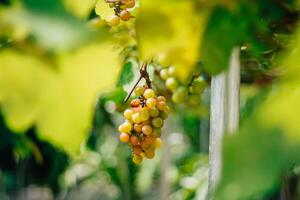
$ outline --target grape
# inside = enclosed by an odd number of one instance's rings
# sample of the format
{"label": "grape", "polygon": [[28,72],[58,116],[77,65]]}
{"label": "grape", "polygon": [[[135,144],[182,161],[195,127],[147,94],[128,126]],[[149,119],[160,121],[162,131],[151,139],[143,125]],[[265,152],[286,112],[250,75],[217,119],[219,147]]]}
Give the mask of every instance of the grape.
{"label": "grape", "polygon": [[140,155],[142,153],[143,149],[139,146],[134,146],[132,152],[133,150],[133,154],[138,155]]}
{"label": "grape", "polygon": [[143,95],[146,99],[149,99],[155,97],[155,92],[151,89],[146,89]]}
{"label": "grape", "polygon": [[132,159],[132,161],[136,164],[141,164],[143,160],[143,157],[139,155],[134,155]]}
{"label": "grape", "polygon": [[163,119],[159,117],[152,119],[151,123],[152,123],[153,126],[157,128],[161,128],[163,125]]}
{"label": "grape", "polygon": [[144,109],[140,111],[140,117],[142,121],[145,121],[149,119],[150,115],[148,110]]}
{"label": "grape", "polygon": [[162,140],[160,138],[156,138],[155,142],[155,146],[156,148],[160,148],[162,145]]}
{"label": "grape", "polygon": [[150,115],[151,117],[155,117],[159,116],[159,110],[155,107],[150,110]]}
{"label": "grape", "polygon": [[125,143],[129,141],[129,135],[126,133],[121,133],[120,136],[120,141]]}
{"label": "grape", "polygon": [[139,140],[136,136],[132,135],[130,138],[130,140],[131,144],[135,146],[139,144]]}
{"label": "grape", "polygon": [[160,113],[160,117],[164,120],[168,118],[168,113],[164,111],[163,111],[161,112]]}
{"label": "grape", "polygon": [[165,122],[163,120],[167,118],[169,110],[169,108],[166,102],[166,98],[163,96],[158,96],[157,98],[155,92],[151,89],[144,89],[147,87],[141,87],[139,86],[135,88],[135,93],[138,98],[132,100],[130,103],[131,108],[125,110],[123,114],[125,119],[125,122],[119,126],[120,136],[120,141],[128,144],[132,148],[133,162],[137,163],[141,163],[144,157],[151,159],[155,156],[155,148],[159,147],[161,143],[161,139],[157,140],[161,135],[161,128]]}
{"label": "grape", "polygon": [[167,79],[165,84],[166,84],[167,89],[171,90],[172,91],[176,90],[178,86],[178,81],[173,77],[171,77]]}
{"label": "grape", "polygon": [[120,23],[120,19],[117,15],[113,15],[107,20],[109,21],[107,21],[110,26],[115,26],[119,24]]}
{"label": "grape", "polygon": [[135,91],[135,95],[138,96],[144,95],[143,94],[145,90],[143,87],[139,86],[137,87],[136,87]]}
{"label": "grape", "polygon": [[201,102],[200,100],[200,96],[196,94],[197,95],[193,95],[189,96],[188,103],[189,105],[194,106],[199,106]]}
{"label": "grape", "polygon": [[134,99],[130,102],[130,106],[133,107],[138,107],[140,104],[140,100],[138,99]]}
{"label": "grape", "polygon": [[157,103],[157,108],[161,111],[165,111],[167,109],[167,105],[166,102],[162,101],[161,101]]}
{"label": "grape", "polygon": [[194,80],[190,88],[189,88],[191,93],[195,94],[199,94],[202,93],[206,86],[206,83],[204,79],[200,78],[199,78],[195,80]]}
{"label": "grape", "polygon": [[155,137],[160,137],[161,135],[161,129],[159,128],[153,128],[152,135]]}
{"label": "grape", "polygon": [[162,101],[166,102],[166,98],[163,96],[158,96],[157,99],[157,101]]}
{"label": "grape", "polygon": [[163,67],[166,67],[170,65],[171,61],[169,58],[170,57],[166,55],[168,54],[162,53],[160,55],[159,53],[157,60],[159,64]]}
{"label": "grape", "polygon": [[142,132],[143,124],[134,124],[134,130],[137,132]]}
{"label": "grape", "polygon": [[152,132],[152,127],[149,125],[145,125],[144,127],[143,125],[142,132],[146,135],[150,135]]}
{"label": "grape", "polygon": [[143,121],[142,120],[140,113],[134,113],[132,116],[132,121],[137,124]]}
{"label": "grape", "polygon": [[169,77],[168,70],[166,69],[162,69],[160,72],[160,77],[164,80],[165,80]]}
{"label": "grape", "polygon": [[145,151],[145,155],[148,159],[152,159],[155,155],[155,151],[154,148],[148,148],[146,152]]}
{"label": "grape", "polygon": [[132,125],[130,123],[126,122],[124,123],[123,124],[119,126],[119,131],[120,133],[124,132],[125,133],[129,133],[131,131]]}
{"label": "grape", "polygon": [[172,97],[172,101],[176,103],[180,103],[184,101],[186,98],[188,94],[188,90],[185,86],[181,86],[174,92],[176,93],[173,93]]}
{"label": "grape", "polygon": [[124,4],[126,7],[127,8],[133,8],[135,5],[135,0],[130,0],[126,2],[124,2]]}
{"label": "grape", "polygon": [[172,66],[168,68],[168,75],[174,77],[176,74],[176,70],[174,66]]}
{"label": "grape", "polygon": [[131,17],[131,16],[130,12],[126,10],[122,10],[120,13],[120,18],[124,21],[128,21]]}
{"label": "grape", "polygon": [[134,112],[130,109],[126,109],[124,112],[124,117],[127,119],[131,119],[132,116]]}
{"label": "grape", "polygon": [[150,98],[146,100],[146,103],[147,107],[152,108],[154,108],[156,106],[157,102],[158,101],[154,98]]}

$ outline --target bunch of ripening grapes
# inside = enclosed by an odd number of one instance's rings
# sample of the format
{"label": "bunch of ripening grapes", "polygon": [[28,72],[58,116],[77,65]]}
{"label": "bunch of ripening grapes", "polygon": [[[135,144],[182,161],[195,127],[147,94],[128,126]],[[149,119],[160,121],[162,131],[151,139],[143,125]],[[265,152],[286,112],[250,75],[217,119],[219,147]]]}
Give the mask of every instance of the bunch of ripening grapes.
{"label": "bunch of ripening grapes", "polygon": [[110,17],[109,18],[107,21],[110,26],[115,26],[119,24],[121,20],[126,21],[130,20],[131,16],[132,18],[130,11],[127,9],[133,8],[135,5],[135,0],[122,0],[116,1],[106,0],[107,3],[109,3],[109,6],[114,9],[115,13],[115,14]]}
{"label": "bunch of ripening grapes", "polygon": [[200,104],[200,94],[203,92],[207,85],[206,81],[202,76],[201,78],[200,72],[195,72],[191,75],[190,80],[186,83],[181,82],[177,77],[177,73],[175,67],[167,64],[161,64],[161,68],[159,70],[160,78],[165,81],[165,84],[166,88],[172,92],[172,96],[171,98],[174,103],[186,103],[190,106],[199,106]]}
{"label": "bunch of ripening grapes", "polygon": [[152,159],[155,155],[155,149],[160,147],[162,143],[160,138],[161,134],[161,129],[164,124],[164,120],[166,120],[168,116],[170,109],[166,103],[166,98],[162,96],[156,96],[155,92],[151,89],[144,87],[138,87],[135,89],[135,93],[138,98],[132,100],[130,103],[131,108],[126,109],[124,112],[125,122],[119,126],[120,138],[121,141],[128,144],[132,149],[132,153],[133,157],[132,159],[135,164],[140,164],[144,158]]}

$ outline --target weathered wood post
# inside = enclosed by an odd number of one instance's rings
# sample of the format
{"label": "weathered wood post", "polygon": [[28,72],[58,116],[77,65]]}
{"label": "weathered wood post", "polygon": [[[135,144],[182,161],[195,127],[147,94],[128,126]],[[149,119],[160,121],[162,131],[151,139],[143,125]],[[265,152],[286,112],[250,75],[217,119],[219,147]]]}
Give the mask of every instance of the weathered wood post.
{"label": "weathered wood post", "polygon": [[224,133],[234,133],[238,129],[239,121],[239,106],[240,74],[240,52],[239,48],[234,48],[232,51],[228,70],[212,78],[211,87],[211,105],[210,128],[209,157],[209,173],[208,194],[210,195],[214,190],[219,180],[221,175],[222,161],[222,141]]}

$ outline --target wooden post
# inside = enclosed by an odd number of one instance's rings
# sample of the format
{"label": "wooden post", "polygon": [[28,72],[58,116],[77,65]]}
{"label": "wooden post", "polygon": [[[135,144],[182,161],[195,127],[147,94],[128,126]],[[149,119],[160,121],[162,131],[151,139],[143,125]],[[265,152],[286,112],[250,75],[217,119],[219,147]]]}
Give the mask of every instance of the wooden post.
{"label": "wooden post", "polygon": [[224,133],[234,133],[238,129],[239,119],[239,99],[240,77],[240,69],[239,48],[234,48],[231,55],[229,66],[228,70],[212,78],[211,87],[211,108],[210,131],[209,154],[209,173],[208,194],[211,195],[219,181],[221,175],[222,161],[222,141]]}

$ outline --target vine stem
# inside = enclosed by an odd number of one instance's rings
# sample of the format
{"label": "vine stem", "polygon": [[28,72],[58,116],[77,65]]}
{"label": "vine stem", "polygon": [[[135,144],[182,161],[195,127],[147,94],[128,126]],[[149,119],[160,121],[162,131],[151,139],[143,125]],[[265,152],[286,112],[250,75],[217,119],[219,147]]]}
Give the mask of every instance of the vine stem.
{"label": "vine stem", "polygon": [[148,87],[148,88],[152,88],[151,85],[151,81],[149,77],[149,75],[147,71],[148,62],[147,64],[147,62],[143,62],[141,67],[140,70],[140,75],[138,79],[131,90],[127,96],[124,101],[125,104],[131,96],[133,92],[141,80],[144,78]]}

